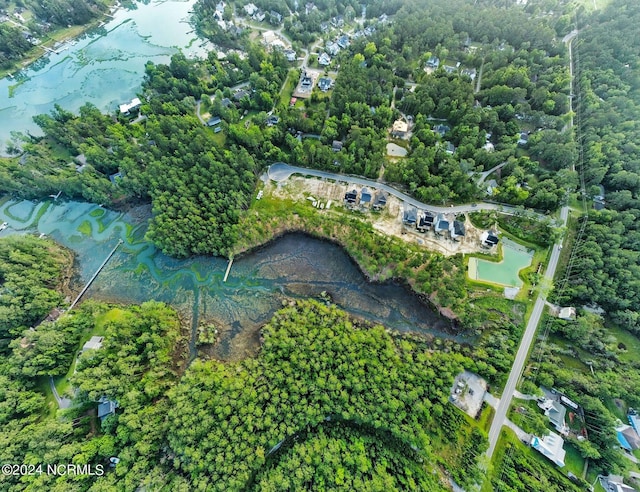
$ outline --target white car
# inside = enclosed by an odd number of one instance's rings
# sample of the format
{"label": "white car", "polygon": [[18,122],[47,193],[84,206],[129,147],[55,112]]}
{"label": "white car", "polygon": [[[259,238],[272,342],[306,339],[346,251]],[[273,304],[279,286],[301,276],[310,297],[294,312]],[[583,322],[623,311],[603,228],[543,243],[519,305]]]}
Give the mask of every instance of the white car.
{"label": "white car", "polygon": [[0,231],[4,230],[5,229],[8,227],[8,223],[7,222],[3,222],[0,226]]}

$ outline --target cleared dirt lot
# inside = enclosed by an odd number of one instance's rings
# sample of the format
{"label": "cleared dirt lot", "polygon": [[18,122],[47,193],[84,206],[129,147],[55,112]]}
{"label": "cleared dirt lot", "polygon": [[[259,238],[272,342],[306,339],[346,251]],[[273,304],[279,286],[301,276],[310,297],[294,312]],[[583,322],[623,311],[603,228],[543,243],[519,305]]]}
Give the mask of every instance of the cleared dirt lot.
{"label": "cleared dirt lot", "polygon": [[[480,246],[480,237],[483,231],[474,227],[466,216],[461,215],[456,218],[465,222],[465,237],[460,241],[454,241],[450,238],[438,237],[431,231],[420,233],[415,228],[403,225],[402,218],[405,203],[395,197],[388,195],[386,208],[379,212],[372,211],[367,207],[353,206],[354,209],[362,211],[368,215],[374,228],[380,232],[398,237],[408,242],[416,243],[430,250],[437,251],[448,256],[460,253],[487,252]],[[315,202],[318,208],[325,208],[329,202],[329,209],[347,209],[344,202],[345,192],[355,189],[360,193],[361,187],[350,185],[337,181],[292,176],[286,181],[277,185],[273,182],[267,183],[264,192],[279,198]],[[454,214],[445,214],[446,218],[452,222],[455,218]]]}

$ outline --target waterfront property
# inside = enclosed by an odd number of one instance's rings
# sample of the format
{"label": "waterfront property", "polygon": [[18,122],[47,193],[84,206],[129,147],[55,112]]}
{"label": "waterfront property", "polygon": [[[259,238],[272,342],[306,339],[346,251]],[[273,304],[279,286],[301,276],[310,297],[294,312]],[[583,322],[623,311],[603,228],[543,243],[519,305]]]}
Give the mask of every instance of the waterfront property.
{"label": "waterfront property", "polygon": [[503,260],[499,262],[493,262],[482,259],[474,258],[469,258],[469,277],[474,280],[478,280],[511,287],[521,287],[523,283],[519,276],[519,272],[530,265],[533,257],[533,251],[507,239],[503,239]]}

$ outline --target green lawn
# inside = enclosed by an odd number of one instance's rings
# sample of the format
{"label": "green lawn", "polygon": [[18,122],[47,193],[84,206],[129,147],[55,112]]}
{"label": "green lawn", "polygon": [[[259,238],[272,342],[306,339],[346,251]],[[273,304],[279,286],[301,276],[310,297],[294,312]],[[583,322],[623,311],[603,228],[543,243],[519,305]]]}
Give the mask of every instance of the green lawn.
{"label": "green lawn", "polygon": [[624,345],[624,350],[622,348],[619,356],[621,360],[628,361],[632,361],[637,359],[637,355],[640,354],[640,338],[610,322],[607,322],[607,331],[616,338],[617,342]]}
{"label": "green lawn", "polygon": [[47,409],[46,412],[43,412],[43,417],[55,417],[58,407],[57,403],[53,394],[51,390],[49,382],[49,378],[45,376],[38,377],[38,382],[37,386],[40,391],[45,397],[46,404],[45,408]]}
{"label": "green lawn", "polygon": [[582,477],[582,474],[584,467],[585,460],[579,453],[577,449],[566,441],[565,442],[564,448],[566,452],[565,459],[565,466],[563,469],[564,472],[571,472],[578,477]]}
{"label": "green lawn", "polygon": [[297,84],[299,77],[298,70],[292,69],[294,70],[290,70],[284,83],[280,93],[280,104],[286,107],[288,106],[294,90]]}
{"label": "green lawn", "polygon": [[[93,336],[103,336],[105,332],[105,326],[108,322],[120,320],[126,311],[119,308],[113,308],[95,315],[95,322],[94,329],[84,334],[81,339],[76,351],[77,354],[84,344]],[[71,386],[68,379],[74,374],[77,360],[75,356],[67,373],[63,376],[54,379],[54,383],[59,395],[73,396],[71,392]],[[47,388],[49,388],[48,383],[47,379]]]}

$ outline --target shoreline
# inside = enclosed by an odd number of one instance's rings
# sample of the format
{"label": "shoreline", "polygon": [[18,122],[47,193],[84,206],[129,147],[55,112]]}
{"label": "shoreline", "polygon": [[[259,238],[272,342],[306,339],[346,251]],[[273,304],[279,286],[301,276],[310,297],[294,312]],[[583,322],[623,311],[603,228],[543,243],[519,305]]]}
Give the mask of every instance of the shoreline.
{"label": "shoreline", "polygon": [[94,19],[87,24],[62,28],[46,34],[45,41],[33,46],[34,54],[27,54],[24,58],[15,61],[12,67],[0,70],[0,79],[7,78],[14,81],[19,82],[15,75],[27,69],[32,65],[44,57],[51,54],[52,52],[57,53],[53,47],[56,43],[66,44],[78,38],[83,35],[92,28],[100,27],[106,23],[108,18],[113,18],[115,13],[119,10],[123,8],[122,4],[117,0],[109,6],[109,10]]}
{"label": "shoreline", "polygon": [[417,291],[407,279],[399,277],[393,277],[382,280],[373,276],[366,269],[352,254],[347,245],[338,238],[323,234],[300,227],[285,227],[260,244],[256,244],[233,254],[234,260],[257,252],[283,237],[290,234],[299,234],[335,245],[341,248],[368,283],[383,285],[388,284],[394,284],[405,288],[408,292],[450,325],[451,332],[448,333],[456,336],[464,334],[464,330],[459,330],[458,317],[451,309],[438,305],[429,295]]}

